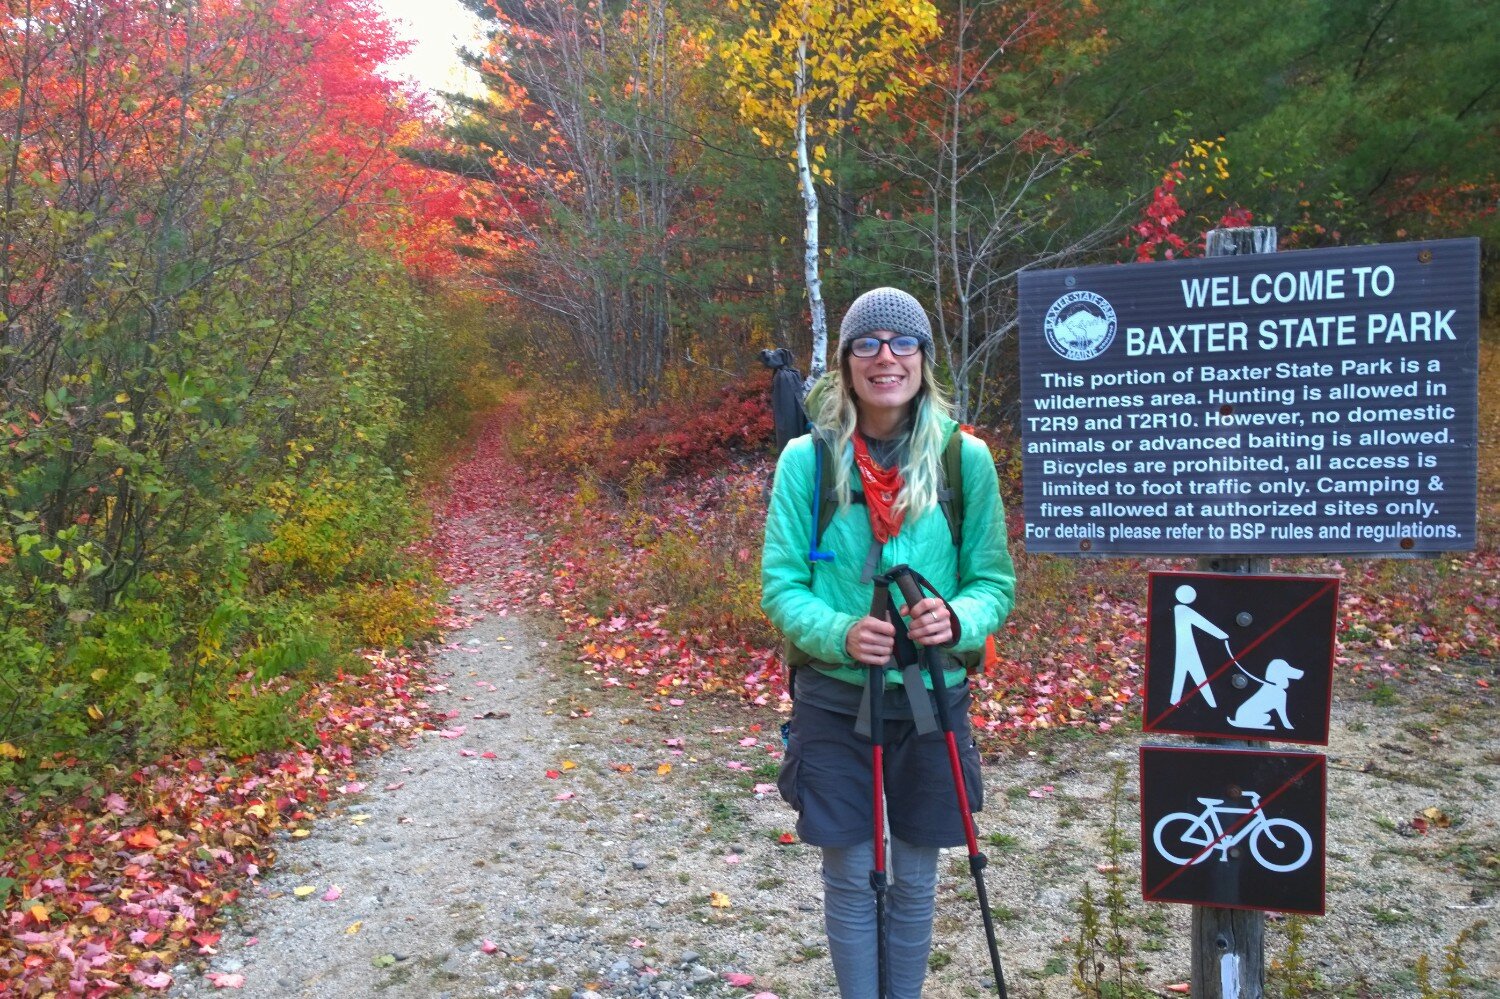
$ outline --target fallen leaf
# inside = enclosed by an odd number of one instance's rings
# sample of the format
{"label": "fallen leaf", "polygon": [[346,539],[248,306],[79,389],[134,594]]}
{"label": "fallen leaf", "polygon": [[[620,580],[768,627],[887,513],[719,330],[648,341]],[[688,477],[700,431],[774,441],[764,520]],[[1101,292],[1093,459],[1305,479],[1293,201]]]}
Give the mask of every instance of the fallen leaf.
{"label": "fallen leaf", "polygon": [[316,890],[314,886],[305,885],[294,888],[293,893],[297,898],[306,898],[313,894]]}
{"label": "fallen leaf", "polygon": [[245,983],[244,975],[237,973],[208,972],[205,976],[216,988],[242,988]]}
{"label": "fallen leaf", "polygon": [[1172,992],[1185,994],[1190,993],[1191,989],[1190,983],[1177,983],[1166,986],[1166,990]]}
{"label": "fallen leaf", "polygon": [[560,771],[550,769],[546,771],[546,777],[550,779],[558,779],[561,775]]}
{"label": "fallen leaf", "polygon": [[576,795],[572,792],[563,792],[554,796],[553,800],[558,801],[565,801],[573,799]]}
{"label": "fallen leaf", "polygon": [[153,849],[160,844],[159,838],[154,828],[148,826],[139,828],[126,834],[124,838],[128,845],[139,850]]}
{"label": "fallen leaf", "polygon": [[728,984],[733,987],[747,988],[754,984],[755,979],[752,975],[741,973],[727,972],[722,974],[722,979]]}
{"label": "fallen leaf", "polygon": [[172,984],[173,978],[169,973],[163,971],[148,975],[143,974],[133,980],[143,987],[155,990],[164,990]]}
{"label": "fallen leaf", "polygon": [[672,763],[662,762],[657,769],[657,775],[664,776],[670,773],[672,769]]}
{"label": "fallen leaf", "polygon": [[344,931],[346,935],[356,935],[362,928],[362,920],[354,922]]}
{"label": "fallen leaf", "polygon": [[724,893],[715,891],[710,893],[710,906],[717,908],[731,908],[731,901],[728,895]]}
{"label": "fallen leaf", "polygon": [[782,832],[777,841],[783,845],[790,845],[795,843],[795,838],[791,832]]}
{"label": "fallen leaf", "polygon": [[564,760],[561,765],[561,769],[564,771],[570,771],[577,768],[577,764],[573,761],[569,760]]}
{"label": "fallen leaf", "polygon": [[484,759],[491,760],[499,758],[495,752],[486,750],[488,751],[481,752],[480,757]]}
{"label": "fallen leaf", "polygon": [[493,954],[500,948],[494,942],[489,939],[484,939],[480,946],[480,950],[486,954]]}
{"label": "fallen leaf", "polygon": [[1439,808],[1432,806],[1423,810],[1421,814],[1435,826],[1439,828],[1447,828],[1451,826],[1452,822],[1450,817]]}
{"label": "fallen leaf", "polygon": [[380,968],[389,967],[395,964],[396,960],[394,955],[388,953],[376,956],[371,960],[371,964],[375,967]]}
{"label": "fallen leaf", "polygon": [[333,885],[323,894],[322,899],[325,901],[336,901],[341,897],[342,893],[341,886]]}
{"label": "fallen leaf", "polygon": [[404,781],[399,781],[386,785],[384,789],[387,791],[394,791],[404,788]]}
{"label": "fallen leaf", "polygon": [[310,835],[310,830],[302,828],[292,830],[291,836],[295,838],[305,838]]}

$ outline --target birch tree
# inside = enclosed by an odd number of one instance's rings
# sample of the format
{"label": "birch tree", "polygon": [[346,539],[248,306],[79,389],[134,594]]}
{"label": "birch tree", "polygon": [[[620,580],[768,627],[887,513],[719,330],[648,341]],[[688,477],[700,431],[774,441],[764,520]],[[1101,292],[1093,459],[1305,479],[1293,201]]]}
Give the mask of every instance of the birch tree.
{"label": "birch tree", "polygon": [[827,324],[821,289],[818,182],[832,183],[832,171],[825,165],[828,141],[846,127],[885,112],[924,82],[919,50],[938,35],[937,9],[927,0],[903,3],[898,0],[730,0],[729,9],[741,12],[747,22],[742,34],[722,44],[721,55],[728,67],[728,85],[738,93],[740,114],[764,145],[789,150],[804,213],[804,271],[811,322],[810,378],[826,370]]}

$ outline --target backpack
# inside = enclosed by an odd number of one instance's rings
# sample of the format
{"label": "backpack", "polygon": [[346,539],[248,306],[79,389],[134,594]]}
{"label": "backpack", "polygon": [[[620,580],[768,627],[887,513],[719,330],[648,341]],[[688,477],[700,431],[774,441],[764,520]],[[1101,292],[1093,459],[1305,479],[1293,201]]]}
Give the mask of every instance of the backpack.
{"label": "backpack", "polygon": [[807,419],[802,400],[802,376],[799,370],[792,366],[794,358],[791,351],[787,347],[774,350],[761,350],[761,363],[773,372],[771,386],[771,407],[775,444],[775,454],[779,455],[789,442],[806,431]]}
{"label": "backpack", "polygon": [[[820,434],[813,432],[815,458],[813,515],[814,519],[808,560],[814,564],[832,560],[832,553],[819,550],[818,543],[838,509],[838,497],[831,476],[824,476],[823,471],[833,463],[830,445]],[[962,466],[962,429],[956,429],[950,436],[943,450],[940,461],[944,479],[938,494],[938,501],[947,521],[954,548],[961,546],[964,509]],[[811,662],[813,658],[786,639],[783,650],[783,658],[789,672],[789,688],[795,684],[795,669]],[[982,651],[955,654],[971,674],[982,659]],[[863,492],[851,492],[851,503],[864,504]]]}

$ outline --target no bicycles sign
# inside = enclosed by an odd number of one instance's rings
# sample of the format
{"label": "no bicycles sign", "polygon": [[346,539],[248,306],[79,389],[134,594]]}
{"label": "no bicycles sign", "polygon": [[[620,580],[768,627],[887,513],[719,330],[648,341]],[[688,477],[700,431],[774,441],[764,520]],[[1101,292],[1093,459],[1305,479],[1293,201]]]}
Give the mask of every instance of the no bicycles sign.
{"label": "no bicycles sign", "polygon": [[1146,900],[1320,915],[1324,913],[1326,759],[1322,754],[1265,752],[1254,750],[1147,746],[1141,748],[1141,827],[1143,896]]}

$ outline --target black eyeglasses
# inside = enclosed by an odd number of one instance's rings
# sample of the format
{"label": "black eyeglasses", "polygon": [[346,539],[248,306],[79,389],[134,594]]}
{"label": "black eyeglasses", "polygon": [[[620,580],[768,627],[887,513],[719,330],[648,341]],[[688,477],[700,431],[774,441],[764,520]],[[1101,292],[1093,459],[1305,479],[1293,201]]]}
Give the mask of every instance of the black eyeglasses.
{"label": "black eyeglasses", "polygon": [[879,354],[882,345],[888,345],[892,354],[898,357],[912,356],[922,350],[922,342],[918,337],[907,335],[900,335],[885,339],[869,336],[855,338],[850,344],[850,353],[854,356],[862,358],[872,358]]}

